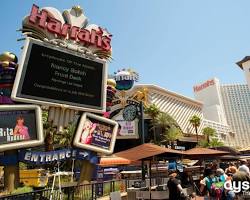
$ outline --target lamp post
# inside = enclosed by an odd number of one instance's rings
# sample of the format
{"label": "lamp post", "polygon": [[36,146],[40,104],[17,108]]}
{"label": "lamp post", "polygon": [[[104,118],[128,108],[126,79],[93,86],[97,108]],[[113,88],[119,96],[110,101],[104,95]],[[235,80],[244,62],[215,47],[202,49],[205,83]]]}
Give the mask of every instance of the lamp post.
{"label": "lamp post", "polygon": [[144,122],[144,108],[143,103],[144,102],[140,101],[140,116],[141,130],[141,143],[144,144],[145,142],[145,137]]}
{"label": "lamp post", "polygon": [[[141,144],[144,144],[145,142],[145,137],[144,122],[144,109],[143,105],[144,106],[142,101],[141,100],[139,106],[140,114],[140,118],[141,134]],[[144,160],[142,160],[141,165],[141,170],[142,180],[145,181],[145,175],[144,164]]]}

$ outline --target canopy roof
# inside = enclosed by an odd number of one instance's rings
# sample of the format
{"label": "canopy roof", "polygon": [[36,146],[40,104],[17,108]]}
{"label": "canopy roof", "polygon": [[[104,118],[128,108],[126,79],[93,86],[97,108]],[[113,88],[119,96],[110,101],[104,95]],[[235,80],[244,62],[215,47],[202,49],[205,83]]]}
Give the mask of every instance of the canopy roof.
{"label": "canopy roof", "polygon": [[124,158],[113,156],[109,156],[111,157],[101,157],[99,165],[100,164],[102,166],[107,166],[122,165],[128,165],[132,163],[133,162],[129,160]]}
{"label": "canopy roof", "polygon": [[140,145],[130,149],[113,154],[118,157],[124,158],[132,161],[136,161],[149,158],[154,156],[166,153],[178,155],[182,155],[183,153],[183,152],[176,150],[171,149],[163,147],[153,144],[149,143],[145,143],[145,144]]}
{"label": "canopy roof", "polygon": [[193,148],[189,150],[185,151],[185,154],[189,156],[200,156],[209,155],[207,156],[212,155],[224,155],[229,154],[229,152],[216,150],[212,149],[205,148],[195,147],[197,148]]}
{"label": "canopy roof", "polygon": [[245,56],[244,58],[236,63],[242,70],[243,68],[243,63],[244,63],[250,60],[250,56]]}
{"label": "canopy roof", "polygon": [[250,151],[250,146],[245,147],[238,150],[241,152],[242,151]]}
{"label": "canopy roof", "polygon": [[231,156],[232,155],[240,155],[241,153],[241,152],[237,150],[232,147],[226,146],[223,146],[219,147],[210,148],[213,149],[223,151],[229,152]]}
{"label": "canopy roof", "polygon": [[180,151],[167,148],[156,145],[150,143],[146,143],[141,145],[140,145],[130,149],[116,153],[109,157],[102,157],[100,161],[100,165],[125,165],[129,164],[134,163],[137,161],[145,159],[149,159],[155,156],[162,154],[180,155],[183,155],[184,153]]}

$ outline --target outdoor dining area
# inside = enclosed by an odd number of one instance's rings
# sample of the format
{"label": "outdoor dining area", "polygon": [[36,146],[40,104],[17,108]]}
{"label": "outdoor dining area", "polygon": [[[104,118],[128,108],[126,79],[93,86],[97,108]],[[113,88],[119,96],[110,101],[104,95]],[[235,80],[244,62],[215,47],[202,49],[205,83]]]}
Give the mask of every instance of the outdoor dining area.
{"label": "outdoor dining area", "polygon": [[[223,150],[204,148],[200,148],[198,147],[185,151],[176,150],[149,143],[143,144],[127,150],[119,152],[107,157],[102,157],[100,161],[100,166],[105,167],[113,167],[115,166],[124,169],[119,171],[121,178],[127,180],[126,185],[126,189],[123,193],[123,198],[113,198],[116,199],[127,199],[131,200],[142,199],[156,199],[160,200],[169,199],[169,190],[167,185],[171,171],[174,170],[178,171],[178,175],[182,182],[183,191],[185,192],[186,197],[191,197],[188,199],[203,199],[202,194],[200,191],[200,181],[205,176],[203,174],[207,164],[216,162],[220,165],[227,164],[232,161],[237,161],[240,157],[240,152],[236,151],[232,151],[225,148]],[[135,166],[138,170],[125,170],[127,169],[131,169],[131,166]],[[196,195],[192,197],[195,193]]]}

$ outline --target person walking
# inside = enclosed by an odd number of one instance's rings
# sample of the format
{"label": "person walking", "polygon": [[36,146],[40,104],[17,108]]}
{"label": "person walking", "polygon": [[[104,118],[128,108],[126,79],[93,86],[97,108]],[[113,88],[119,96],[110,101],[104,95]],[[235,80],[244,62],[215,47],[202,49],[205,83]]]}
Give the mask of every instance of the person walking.
{"label": "person walking", "polygon": [[215,176],[215,174],[213,170],[209,168],[210,169],[206,169],[206,172],[207,176],[203,179],[200,181],[201,187],[201,192],[203,192],[205,188],[206,189],[206,193],[204,199],[207,200],[216,200],[216,194],[214,189],[213,188],[213,184],[217,182],[217,180]]}
{"label": "person walking", "polygon": [[169,180],[167,184],[167,186],[169,190],[169,200],[180,200],[185,196],[183,192],[183,189],[181,185],[181,182],[178,178],[177,180],[177,175],[178,175],[177,171],[173,170],[172,169],[169,173]]}

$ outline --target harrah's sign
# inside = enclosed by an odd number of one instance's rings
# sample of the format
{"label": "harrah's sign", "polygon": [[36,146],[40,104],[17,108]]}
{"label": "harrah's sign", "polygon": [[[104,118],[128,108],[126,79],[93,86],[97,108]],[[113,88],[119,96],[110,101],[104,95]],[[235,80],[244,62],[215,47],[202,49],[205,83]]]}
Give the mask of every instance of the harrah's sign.
{"label": "harrah's sign", "polygon": [[95,30],[93,29],[90,31],[86,29],[74,26],[72,26],[68,24],[67,23],[63,24],[58,20],[49,16],[47,11],[46,10],[42,10],[40,11],[38,6],[34,5],[33,4],[32,9],[29,18],[29,22],[38,26],[43,29],[47,29],[50,33],[56,34],[60,37],[66,38],[68,36],[69,39],[77,41],[78,43],[82,43],[84,45],[93,45],[106,51],[110,51],[111,49],[111,38],[107,36],[103,36],[103,32],[101,28],[99,29],[101,30]]}
{"label": "harrah's sign", "polygon": [[198,92],[210,86],[215,84],[215,82],[212,78],[212,80],[209,80],[204,83],[200,85],[195,86],[193,87],[194,91],[194,92]]}

